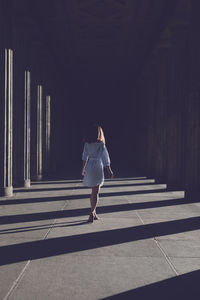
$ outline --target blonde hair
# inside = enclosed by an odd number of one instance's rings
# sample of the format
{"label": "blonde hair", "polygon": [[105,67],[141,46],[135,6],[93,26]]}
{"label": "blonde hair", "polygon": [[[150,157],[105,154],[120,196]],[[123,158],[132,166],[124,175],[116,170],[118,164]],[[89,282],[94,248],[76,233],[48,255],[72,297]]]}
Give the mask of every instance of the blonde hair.
{"label": "blonde hair", "polygon": [[102,127],[98,126],[98,140],[104,143],[105,145],[105,138]]}

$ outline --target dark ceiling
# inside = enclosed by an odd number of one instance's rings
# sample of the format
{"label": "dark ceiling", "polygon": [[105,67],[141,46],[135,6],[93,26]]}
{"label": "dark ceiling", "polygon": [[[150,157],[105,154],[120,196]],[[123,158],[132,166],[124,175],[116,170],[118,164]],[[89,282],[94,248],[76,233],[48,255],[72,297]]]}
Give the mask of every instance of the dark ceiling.
{"label": "dark ceiling", "polygon": [[[142,68],[173,13],[177,0],[39,0],[15,0],[15,8],[17,17],[15,21],[26,24],[32,31],[32,43],[39,43],[43,49],[43,59],[48,55],[55,64],[55,85],[62,85],[60,94],[52,101],[55,131],[54,131],[57,147],[61,151],[60,156],[62,158],[70,152],[75,161],[80,154],[80,129],[87,120],[98,122],[103,125],[109,138],[108,144],[112,147],[112,155],[118,157],[116,146],[119,141],[119,134],[121,140],[125,140],[131,136],[135,136],[135,142],[138,138],[137,127],[139,117],[137,95],[134,94],[134,86]],[[125,151],[122,144],[121,152]],[[63,158],[60,162],[63,166]]]}
{"label": "dark ceiling", "polygon": [[16,3],[20,16],[24,17],[28,16],[32,21],[37,23],[38,30],[41,35],[41,39],[47,44],[49,49],[55,56],[55,58],[59,65],[76,80],[90,79],[122,80],[127,79],[129,75],[133,76],[137,76],[139,70],[144,61],[172,13],[174,5],[178,1],[172,0],[52,0],[32,1],[17,0]]}

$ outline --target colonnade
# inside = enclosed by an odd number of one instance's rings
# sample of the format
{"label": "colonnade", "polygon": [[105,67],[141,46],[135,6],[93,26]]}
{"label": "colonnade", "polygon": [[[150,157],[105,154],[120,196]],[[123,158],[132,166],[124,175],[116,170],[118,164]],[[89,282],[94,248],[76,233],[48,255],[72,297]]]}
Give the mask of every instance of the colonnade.
{"label": "colonnade", "polygon": [[[136,111],[136,121],[140,123],[138,147],[140,158],[138,162],[142,165],[143,173],[153,177],[158,181],[167,183],[169,189],[185,189],[188,199],[198,199],[200,192],[200,65],[200,41],[199,30],[200,24],[199,13],[200,7],[199,0],[180,0],[173,17],[164,30],[148,58],[138,79],[135,94],[139,99],[133,103],[140,103],[140,107]],[[41,180],[44,175],[48,174],[51,148],[51,99],[62,97],[62,92],[55,88],[54,83],[59,84],[59,79],[55,80],[54,63],[41,34],[32,20],[27,15],[24,20],[17,8],[17,1],[9,0],[2,0],[0,4],[0,154],[0,194],[6,196],[13,196],[13,187],[29,187],[32,180]],[[130,117],[127,127],[134,126]],[[57,117],[59,111],[58,106],[54,106],[57,110]]]}
{"label": "colonnade", "polygon": [[189,1],[180,1],[175,13],[167,27],[162,34],[147,62],[138,81],[137,91],[140,96],[141,108],[141,115],[145,116],[140,120],[141,133],[144,138],[140,147],[144,149],[142,153],[143,161],[143,169],[145,173],[156,178],[160,182],[166,182],[170,190],[179,189],[185,189],[187,199],[197,200],[200,195],[200,105],[200,39],[198,31],[200,26],[199,15],[200,3],[195,0]]}
{"label": "colonnade", "polygon": [[0,196],[13,196],[13,187],[30,187],[32,180],[41,180],[48,171],[48,167],[50,158],[50,134],[51,130],[50,123],[51,118],[50,113],[51,97],[49,93],[51,90],[51,78],[48,63],[43,60],[43,56],[39,52],[44,46],[40,40],[36,40],[33,25],[30,20],[17,19],[15,13],[14,2],[10,0],[2,0],[0,10],[0,81]]}

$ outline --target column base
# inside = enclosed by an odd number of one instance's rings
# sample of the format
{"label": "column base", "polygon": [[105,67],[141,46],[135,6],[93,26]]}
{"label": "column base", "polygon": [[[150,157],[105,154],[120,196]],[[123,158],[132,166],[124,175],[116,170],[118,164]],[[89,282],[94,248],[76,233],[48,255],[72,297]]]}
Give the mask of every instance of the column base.
{"label": "column base", "polygon": [[12,197],[13,195],[13,186],[9,186],[11,187],[4,187],[0,188],[0,196],[8,197]]}
{"label": "column base", "polygon": [[30,188],[31,187],[31,183],[30,179],[26,179],[28,180],[24,180],[24,187],[26,188]]}
{"label": "column base", "polygon": [[36,177],[36,181],[41,181],[43,177],[42,175],[37,175]]}

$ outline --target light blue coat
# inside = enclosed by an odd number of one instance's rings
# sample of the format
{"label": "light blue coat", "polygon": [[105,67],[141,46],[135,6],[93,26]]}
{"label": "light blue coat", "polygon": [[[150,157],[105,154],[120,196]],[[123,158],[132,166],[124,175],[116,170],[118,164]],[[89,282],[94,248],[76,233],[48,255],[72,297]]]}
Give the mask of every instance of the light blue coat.
{"label": "light blue coat", "polygon": [[104,167],[109,166],[110,166],[110,160],[108,152],[106,147],[104,143],[102,142],[96,142],[94,143],[85,143],[82,156],[82,160],[86,161],[87,163],[86,162],[85,172],[83,180],[83,184],[88,187],[93,187],[98,185],[102,185],[104,181]]}

